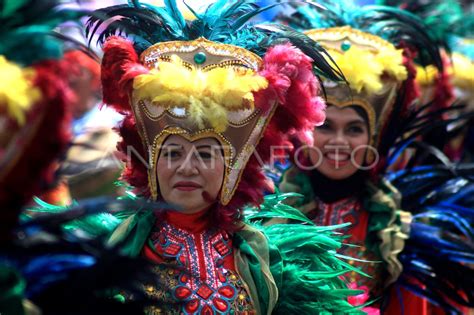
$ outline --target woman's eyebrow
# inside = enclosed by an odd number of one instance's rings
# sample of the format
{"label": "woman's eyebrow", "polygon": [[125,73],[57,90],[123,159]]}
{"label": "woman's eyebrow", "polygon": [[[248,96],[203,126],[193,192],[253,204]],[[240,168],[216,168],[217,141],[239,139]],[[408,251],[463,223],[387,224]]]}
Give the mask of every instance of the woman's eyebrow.
{"label": "woman's eyebrow", "polygon": [[183,146],[179,144],[171,143],[167,143],[169,144],[165,144],[164,147],[167,148],[183,148]]}
{"label": "woman's eyebrow", "polygon": [[204,144],[200,145],[198,145],[197,144],[196,149],[206,148],[207,150],[207,148],[211,149],[215,147],[218,147],[218,145]]}
{"label": "woman's eyebrow", "polygon": [[347,124],[365,124],[365,121],[361,118],[359,119],[355,119],[348,122]]}

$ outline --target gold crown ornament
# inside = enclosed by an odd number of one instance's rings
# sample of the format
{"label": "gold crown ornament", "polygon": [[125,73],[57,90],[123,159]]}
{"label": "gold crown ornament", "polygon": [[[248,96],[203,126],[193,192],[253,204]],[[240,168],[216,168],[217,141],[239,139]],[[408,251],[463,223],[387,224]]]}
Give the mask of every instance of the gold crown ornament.
{"label": "gold crown ornament", "polygon": [[378,36],[354,29],[348,26],[323,29],[313,29],[305,32],[310,38],[316,41],[325,48],[344,74],[349,84],[349,88],[345,83],[337,83],[329,81],[323,81],[327,97],[327,104],[339,107],[359,106],[366,112],[371,136],[371,144],[379,145],[381,130],[392,112],[398,90],[408,74],[403,62],[402,50]]}

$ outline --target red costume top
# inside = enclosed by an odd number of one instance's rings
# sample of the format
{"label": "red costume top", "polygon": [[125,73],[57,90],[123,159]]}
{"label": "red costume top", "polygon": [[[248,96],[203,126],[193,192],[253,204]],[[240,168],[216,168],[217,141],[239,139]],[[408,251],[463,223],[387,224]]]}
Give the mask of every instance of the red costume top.
{"label": "red costume top", "polygon": [[[166,264],[156,265],[154,272],[158,277],[143,285],[149,295],[160,295],[169,297],[170,303],[170,308],[166,310],[166,314],[220,314],[224,313],[245,314],[254,314],[251,300],[243,282],[237,272],[234,261],[232,241],[227,232],[213,227],[207,211],[203,211],[191,214],[187,214],[176,212],[168,212],[164,214],[163,220],[158,220],[143,251],[144,255],[152,261]],[[168,285],[164,286],[169,289],[165,291],[159,289],[159,284],[164,282]],[[150,314],[159,313],[157,308],[151,307]],[[183,302],[179,306],[173,307],[173,302]]]}

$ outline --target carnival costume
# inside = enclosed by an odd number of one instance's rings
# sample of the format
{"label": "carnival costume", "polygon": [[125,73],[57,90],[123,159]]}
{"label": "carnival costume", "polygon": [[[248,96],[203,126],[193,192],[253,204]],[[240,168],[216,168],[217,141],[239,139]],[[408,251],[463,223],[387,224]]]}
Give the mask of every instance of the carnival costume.
{"label": "carnival costume", "polygon": [[[441,72],[433,66],[424,67],[417,64],[417,75],[416,79],[419,85],[421,103],[432,103],[427,109],[432,112],[443,109],[447,109],[444,115],[445,119],[450,118],[454,122],[433,129],[427,134],[423,136],[423,141],[432,145],[445,152],[451,160],[457,162],[461,161],[465,149],[464,138],[473,114],[472,107],[468,106],[470,94],[466,88],[472,76],[467,75],[472,69],[471,63],[459,54],[459,44],[468,43],[472,34],[473,16],[472,12],[463,13],[463,8],[460,2],[456,0],[442,1],[431,1],[427,2],[415,1],[379,0],[378,3],[402,8],[416,15],[424,21],[431,36],[437,43],[442,54],[444,68]],[[430,163],[440,162],[432,158]],[[466,119],[455,119],[462,115]],[[460,106],[465,106],[460,110]]]}
{"label": "carnival costume", "polygon": [[[309,172],[292,165],[286,172],[280,184],[281,192],[298,192],[304,197],[295,201],[295,205],[317,224],[338,224],[349,221],[352,225],[347,232],[352,235],[349,240],[360,247],[344,246],[341,253],[373,262],[368,264],[353,262],[374,278],[372,279],[353,277],[358,287],[367,287],[373,299],[379,298],[387,294],[386,288],[393,283],[400,283],[422,295],[443,304],[443,294],[436,290],[434,283],[447,280],[442,275],[424,291],[423,273],[427,270],[438,270],[426,261],[425,268],[418,266],[413,253],[418,253],[421,261],[420,248],[427,248],[428,241],[413,245],[414,241],[404,244],[410,235],[416,235],[409,230],[411,224],[417,228],[421,226],[420,219],[414,219],[418,225],[412,222],[411,214],[400,210],[401,195],[391,183],[382,177],[404,149],[414,143],[414,139],[425,132],[427,123],[433,116],[427,115],[419,118],[426,106],[415,107],[418,95],[415,77],[414,57],[418,55],[417,62],[443,69],[441,56],[435,43],[424,29],[423,23],[415,16],[394,8],[379,6],[357,7],[349,1],[338,1],[325,4],[327,11],[310,5],[298,6],[294,15],[281,17],[284,21],[302,31],[326,48],[346,77],[350,88],[340,83],[324,82],[328,105],[343,108],[350,106],[362,109],[368,126],[370,137],[369,145],[376,148],[376,152],[367,151],[366,163],[373,166],[370,171],[360,170],[350,177],[342,180],[332,180],[316,170]],[[453,280],[452,285],[471,296],[469,286]],[[294,156],[298,166],[307,164],[307,155]],[[465,243],[457,249],[469,257],[469,244]],[[446,264],[455,260],[447,254],[439,258]],[[382,299],[379,308],[384,309],[386,302]],[[471,303],[468,298],[465,303]],[[409,308],[405,311],[415,311]],[[382,260],[383,264],[376,262]]]}
{"label": "carnival costume", "polygon": [[[450,78],[453,86],[456,99],[456,103],[466,106],[463,113],[474,113],[474,79],[471,74],[474,70],[474,37],[471,33],[471,37],[456,37],[451,39],[451,46],[453,51],[452,56],[452,64],[450,70]],[[469,163],[474,161],[474,126],[473,119],[471,116],[466,125],[458,136],[454,141],[453,146],[453,152],[451,155],[455,161],[460,161],[464,163]],[[474,21],[474,13],[469,17]]]}
{"label": "carnival costume", "polygon": [[[9,217],[3,217],[2,239],[6,238],[12,226],[16,225],[20,208],[30,200],[31,196],[38,193],[40,189],[52,181],[53,173],[52,162],[66,147],[69,140],[67,126],[70,120],[70,114],[66,109],[68,104],[74,96],[64,80],[57,79],[66,75],[67,63],[58,61],[62,54],[62,42],[49,33],[58,24],[72,18],[71,13],[64,12],[54,13],[51,9],[58,5],[53,3],[43,6],[39,5],[35,8],[30,7],[31,3],[27,1],[17,2],[7,1],[2,4],[2,30],[0,34],[0,53],[2,81],[0,99],[2,119],[1,127],[0,174],[0,203]],[[39,16],[35,19],[27,14],[33,13],[37,9]],[[23,46],[28,42],[29,49]],[[25,178],[31,179],[24,183]]]}
{"label": "carnival costume", "polygon": [[[210,138],[218,140],[226,163],[223,183],[218,198],[210,210],[191,214],[169,211],[138,203],[136,208],[121,216],[105,218],[101,216],[94,222],[71,224],[68,229],[97,237],[100,232],[111,233],[107,243],[130,257],[144,256],[153,263],[153,277],[138,280],[153,305],[144,304],[149,314],[222,314],[227,313],[250,314],[307,314],[357,312],[347,301],[347,297],[355,292],[347,289],[339,276],[354,268],[334,256],[341,237],[334,235],[331,227],[318,227],[313,224],[266,227],[247,223],[242,214],[244,206],[263,209],[252,215],[253,219],[274,215],[287,216],[307,222],[297,211],[282,204],[281,199],[268,197],[262,206],[265,180],[260,163],[269,160],[272,146],[282,145],[288,132],[297,134],[310,130],[324,120],[324,104],[318,96],[318,81],[313,72],[313,67],[333,80],[340,80],[342,76],[323,59],[324,50],[317,48],[313,40],[286,27],[274,25],[251,26],[246,22],[261,11],[252,1],[218,1],[202,11],[193,11],[196,20],[186,21],[178,9],[175,1],[165,1],[165,8],[133,1],[128,5],[118,5],[96,11],[89,20],[87,27],[91,41],[95,38],[103,44],[102,77],[104,103],[126,115],[119,128],[122,139],[118,149],[124,153],[132,148],[131,158],[123,174],[123,179],[133,186],[133,194],[152,201],[161,201],[156,165],[161,146],[169,135],[178,135],[189,141]],[[114,297],[127,302],[141,300],[132,292],[119,290]]]}
{"label": "carnival costume", "polygon": [[473,67],[473,36],[474,14],[471,8],[466,8],[467,12],[463,12],[463,7],[459,1],[452,0],[450,1],[431,1],[427,3],[416,1],[405,2],[401,1],[386,1],[388,5],[402,7],[422,18],[439,41],[441,47],[450,54],[445,59],[446,68],[444,72],[440,73],[431,67],[418,71],[417,79],[425,90],[431,90],[427,97],[432,97],[434,103],[449,105],[449,98],[454,99],[454,105],[465,107],[460,111],[451,113],[450,116],[461,115],[466,118],[450,125],[438,139],[438,143],[442,140],[447,144],[443,149],[451,160],[458,162],[467,162],[472,161],[472,142],[473,136],[472,117],[474,109],[472,92],[474,88],[472,75]]}
{"label": "carnival costume", "polygon": [[[65,37],[52,30],[64,22],[76,23],[85,12],[61,8],[59,1],[12,1],[1,1],[0,8],[0,76],[0,233],[0,313],[11,315],[34,314],[87,314],[111,312],[115,314],[136,314],[140,308],[103,297],[99,294],[112,287],[133,288],[126,282],[129,274],[135,279],[139,273],[132,271],[123,276],[122,270],[136,266],[144,268],[147,264],[137,260],[122,256],[98,243],[68,234],[61,230],[61,224],[88,213],[92,209],[84,204],[65,214],[53,215],[23,222],[27,214],[21,214],[22,209],[32,201],[33,195],[42,193],[54,180],[57,162],[66,149],[70,140],[71,106],[76,97],[68,79],[72,65],[63,55]],[[116,208],[106,201],[103,206],[109,208]],[[94,205],[101,205],[96,201]]]}

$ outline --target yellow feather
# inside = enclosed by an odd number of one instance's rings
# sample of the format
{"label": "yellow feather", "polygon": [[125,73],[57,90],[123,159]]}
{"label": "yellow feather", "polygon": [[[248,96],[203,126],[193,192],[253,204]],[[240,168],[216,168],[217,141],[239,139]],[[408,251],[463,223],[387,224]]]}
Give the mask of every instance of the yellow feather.
{"label": "yellow feather", "polygon": [[408,75],[407,69],[403,64],[403,52],[401,49],[397,50],[388,49],[384,49],[378,53],[376,58],[378,62],[383,66],[384,72],[393,77],[398,81],[403,81],[407,79]]}
{"label": "yellow feather", "polygon": [[453,85],[457,87],[471,92],[474,91],[474,62],[468,58],[458,53],[453,53],[452,57],[453,65],[450,70],[450,74],[452,78]]}
{"label": "yellow feather", "polygon": [[34,76],[34,70],[28,68],[24,69],[15,64],[8,61],[4,56],[0,56],[0,73],[3,79],[0,82],[0,112],[4,111],[20,125],[24,125],[26,112],[33,104],[41,99],[41,91],[36,87],[34,87],[32,80]]}
{"label": "yellow feather", "polygon": [[182,65],[182,61],[174,55],[171,62],[164,62],[159,65],[159,69],[153,69],[147,74],[137,76],[133,81],[134,97],[138,99],[147,99],[166,108],[177,106],[187,108],[190,118],[196,122],[200,127],[204,127],[204,121],[208,121],[213,128],[220,131],[224,131],[227,125],[227,112],[255,107],[253,93],[267,87],[268,83],[265,78],[258,75],[254,71],[230,68],[215,68],[205,72],[194,68],[190,70]]}
{"label": "yellow feather", "polygon": [[404,81],[407,77],[407,71],[403,64],[402,50],[385,49],[375,53],[371,51],[354,46],[344,52],[337,50],[330,50],[330,55],[341,69],[349,83],[352,90],[358,93],[362,91],[370,94],[379,92],[383,88],[382,75],[386,74],[392,77],[398,81]]}
{"label": "yellow feather", "polygon": [[430,65],[426,67],[416,66],[416,79],[417,83],[424,86],[428,86],[434,83],[435,80],[438,75],[438,71],[435,66],[431,65]]}
{"label": "yellow feather", "polygon": [[195,98],[191,95],[188,100],[189,100],[189,104],[190,106],[188,107],[189,113],[190,115],[198,126],[202,129],[204,128],[204,108],[200,100]]}

